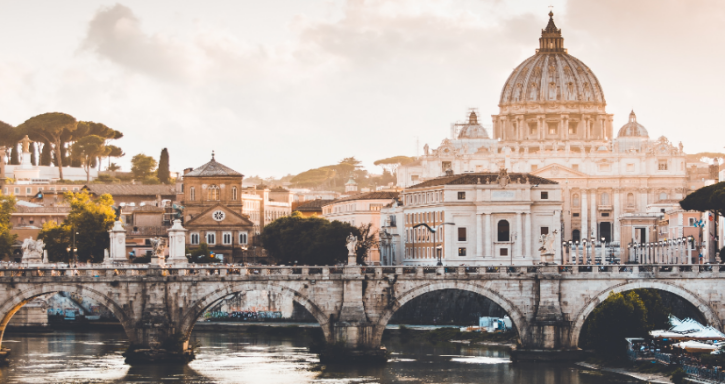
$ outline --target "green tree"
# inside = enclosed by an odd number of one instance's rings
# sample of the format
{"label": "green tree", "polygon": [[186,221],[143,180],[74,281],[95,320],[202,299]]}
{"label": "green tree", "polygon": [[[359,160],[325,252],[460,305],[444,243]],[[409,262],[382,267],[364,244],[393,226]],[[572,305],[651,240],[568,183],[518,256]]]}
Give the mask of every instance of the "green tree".
{"label": "green tree", "polygon": [[261,242],[271,258],[276,261],[283,264],[318,265],[333,265],[347,262],[346,237],[351,233],[356,236],[360,236],[359,229],[349,224],[336,221],[331,222],[323,218],[315,217],[305,218],[297,211],[290,216],[280,218],[265,226],[261,235]]}
{"label": "green tree", "polygon": [[114,172],[120,170],[121,168],[118,164],[114,163],[110,163],[108,167],[107,168],[108,171]]}
{"label": "green tree", "polygon": [[51,165],[52,151],[52,147],[49,143],[45,142],[44,141],[40,157],[40,165],[43,166],[49,166]]}
{"label": "green tree", "polygon": [[10,255],[12,246],[17,237],[17,235],[9,233],[12,229],[11,218],[12,213],[16,211],[16,198],[12,195],[3,195],[0,191],[0,258],[6,255]]}
{"label": "green tree", "polygon": [[157,176],[161,183],[168,184],[170,181],[169,157],[167,148],[163,148],[160,155],[159,164],[157,174]]}
{"label": "green tree", "polygon": [[77,129],[77,122],[74,117],[64,113],[52,112],[38,115],[27,120],[18,127],[28,134],[32,140],[48,142],[53,144],[55,148],[56,165],[58,166],[60,179],[63,179],[63,155],[61,151],[62,146],[61,137],[66,133],[71,133]]}
{"label": "green tree", "polygon": [[[119,158],[125,156],[125,154],[121,148],[113,145],[107,145],[107,146],[110,150],[109,154],[107,156],[109,160],[109,169],[111,165],[110,159],[113,158]],[[108,170],[111,171],[111,169]]]}
{"label": "green tree", "polygon": [[394,175],[395,175],[397,168],[402,165],[405,165],[414,161],[415,161],[415,157],[400,156],[397,156],[378,160],[374,162],[374,165],[380,166],[385,170]]}
{"label": "green tree", "polygon": [[593,311],[587,320],[584,338],[587,347],[593,349],[605,358],[614,359],[623,358],[626,347],[625,338],[646,336],[650,330],[647,318],[647,309],[642,299],[633,290],[625,293],[613,293]]}
{"label": "green tree", "polygon": [[19,165],[20,163],[18,152],[18,145],[16,144],[10,147],[10,159],[9,164],[12,165]]}
{"label": "green tree", "polygon": [[110,151],[105,145],[105,141],[102,137],[94,135],[90,135],[82,138],[77,141],[72,145],[71,150],[72,158],[79,160],[87,175],[87,182],[90,182],[90,171],[96,159],[107,155]]}
{"label": "green tree", "polygon": [[72,263],[71,253],[66,250],[72,243],[72,237],[71,226],[66,223],[59,224],[54,221],[47,221],[43,226],[37,238],[43,240],[45,244],[45,249],[48,253],[48,259],[52,262],[59,262]]}
{"label": "green tree", "polygon": [[366,224],[360,224],[357,228],[359,232],[358,242],[356,252],[356,259],[357,263],[361,265],[365,265],[367,263],[365,261],[369,251],[377,244],[377,235],[372,229],[372,223],[368,223]]}
{"label": "green tree", "polygon": [[154,174],[153,172],[157,165],[157,163],[155,159],[149,156],[142,154],[137,154],[131,159],[132,166],[131,170],[135,178],[142,180],[147,179]]}
{"label": "green tree", "polygon": [[721,216],[725,216],[725,182],[721,182],[701,188],[689,194],[679,203],[682,208],[686,210],[694,210],[704,212],[712,212]]}
{"label": "green tree", "polygon": [[104,252],[109,246],[109,238],[108,231],[112,226],[115,219],[115,213],[113,209],[113,200],[110,194],[104,194],[94,200],[86,191],[75,193],[69,192],[64,195],[65,201],[70,205],[71,211],[61,226],[46,225],[41,232],[45,241],[53,244],[54,250],[63,249],[70,244],[74,230],[76,233],[76,242],[78,261],[99,263],[103,260]]}
{"label": "green tree", "polygon": [[643,302],[647,311],[647,330],[660,329],[667,329],[670,327],[669,316],[671,312],[671,308],[664,305],[661,297],[658,291],[654,289],[635,289],[634,291],[640,298]]}
{"label": "green tree", "polygon": [[33,166],[37,166],[36,149],[36,144],[37,143],[34,142],[30,143],[29,149],[31,153],[31,163]]}

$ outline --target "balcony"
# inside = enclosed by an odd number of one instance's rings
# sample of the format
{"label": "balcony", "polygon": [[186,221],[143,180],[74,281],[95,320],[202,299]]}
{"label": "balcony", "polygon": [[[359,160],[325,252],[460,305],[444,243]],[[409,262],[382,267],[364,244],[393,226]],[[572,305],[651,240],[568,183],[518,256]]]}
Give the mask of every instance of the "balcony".
{"label": "balcony", "polygon": [[613,209],[612,205],[609,204],[605,205],[601,204],[599,205],[598,206],[598,210],[601,211],[611,211]]}

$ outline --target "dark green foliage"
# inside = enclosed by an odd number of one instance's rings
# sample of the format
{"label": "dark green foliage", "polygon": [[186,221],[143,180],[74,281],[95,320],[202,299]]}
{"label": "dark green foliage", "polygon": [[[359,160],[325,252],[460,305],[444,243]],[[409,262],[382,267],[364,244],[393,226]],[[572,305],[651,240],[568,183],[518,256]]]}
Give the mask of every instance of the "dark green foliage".
{"label": "dark green foliage", "polygon": [[17,237],[17,235],[9,233],[12,228],[11,221],[11,215],[16,209],[16,198],[11,195],[2,195],[0,192],[0,257],[11,254],[11,247]]}
{"label": "dark green foliage", "polygon": [[222,261],[218,258],[212,255],[207,243],[203,242],[197,248],[193,248],[187,249],[186,253],[190,255],[189,262],[194,263],[206,264],[207,263],[218,263]]}
{"label": "dark green foliage", "polygon": [[161,152],[159,162],[157,173],[157,177],[160,182],[167,185],[170,181],[169,158],[169,156],[167,148],[164,148]]}
{"label": "dark green foliage", "polygon": [[331,222],[325,219],[317,217],[303,218],[299,212],[295,212],[290,216],[280,218],[265,226],[261,236],[261,240],[270,257],[280,263],[285,264],[316,265],[333,265],[347,262],[346,237],[351,233],[356,236],[360,237],[360,230],[349,224],[336,221]]}
{"label": "dark green foliage", "polygon": [[701,188],[687,195],[680,203],[681,207],[686,210],[694,210],[704,212],[708,211],[716,213],[722,216],[725,216],[725,182],[720,182],[715,184]]}
{"label": "dark green foliage", "polygon": [[672,375],[670,377],[673,384],[684,384],[685,382],[685,377],[687,376],[685,372],[682,368],[678,368],[678,369],[674,371]]}
{"label": "dark green foliage", "polygon": [[657,290],[649,289],[637,289],[633,291],[637,294],[644,304],[647,311],[647,330],[660,329],[667,329],[670,327],[669,320],[669,316],[672,312],[671,308],[665,306],[659,292]]}
{"label": "dark green foliage", "polygon": [[18,145],[16,144],[10,147],[10,159],[9,164],[12,165],[19,165],[20,163],[18,151]]}
{"label": "dark green foliage", "polygon": [[53,221],[44,224],[41,232],[39,233],[38,238],[43,240],[45,244],[45,248],[48,252],[48,257],[50,262],[60,262],[71,263],[72,261],[71,253],[66,250],[72,244],[72,236],[71,227],[68,225],[59,225]]}
{"label": "dark green foliage", "polygon": [[27,133],[32,140],[47,142],[54,144],[56,156],[56,165],[58,166],[60,179],[63,179],[63,174],[62,167],[64,159],[64,144],[63,137],[71,135],[77,128],[77,120],[72,116],[62,113],[53,112],[39,115],[31,118],[27,120],[17,128]]}
{"label": "dark green foliage", "polygon": [[623,358],[626,347],[625,338],[646,336],[649,330],[647,316],[647,309],[643,300],[633,290],[625,293],[613,293],[593,311],[587,320],[582,336],[587,348],[592,348],[599,354],[606,358],[613,359]]}
{"label": "dark green foliage", "polygon": [[132,166],[131,170],[137,180],[142,180],[147,179],[153,176],[157,164],[156,160],[149,156],[142,154],[137,154],[131,159]]}
{"label": "dark green foliage", "polygon": [[52,147],[49,143],[45,142],[42,149],[40,157],[40,164],[38,165],[45,166],[50,166],[51,164],[52,152]]}

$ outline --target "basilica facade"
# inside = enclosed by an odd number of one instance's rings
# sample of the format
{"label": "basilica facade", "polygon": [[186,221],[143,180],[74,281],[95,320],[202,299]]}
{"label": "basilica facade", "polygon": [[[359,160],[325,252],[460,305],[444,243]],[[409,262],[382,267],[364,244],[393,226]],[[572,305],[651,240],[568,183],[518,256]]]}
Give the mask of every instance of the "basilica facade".
{"label": "basilica facade", "polygon": [[[565,48],[561,30],[557,28],[551,12],[548,24],[543,30],[536,53],[516,67],[502,88],[498,114],[492,116],[492,127],[490,131],[481,125],[478,111],[470,110],[465,121],[452,125],[450,135],[436,149],[425,145],[423,155],[417,161],[397,168],[398,185],[407,188],[450,174],[497,173],[502,168],[514,173],[525,173],[557,182],[561,189],[561,240],[604,239],[606,243],[616,246],[621,244],[625,258],[627,243],[656,241],[656,220],[664,212],[662,207],[670,207],[691,191],[703,186],[704,180],[692,177],[682,145],[672,143],[664,136],[653,138],[632,110],[625,125],[615,130],[613,126],[613,115],[607,112],[603,89],[593,71]],[[622,231],[622,219],[627,219],[627,234]]]}

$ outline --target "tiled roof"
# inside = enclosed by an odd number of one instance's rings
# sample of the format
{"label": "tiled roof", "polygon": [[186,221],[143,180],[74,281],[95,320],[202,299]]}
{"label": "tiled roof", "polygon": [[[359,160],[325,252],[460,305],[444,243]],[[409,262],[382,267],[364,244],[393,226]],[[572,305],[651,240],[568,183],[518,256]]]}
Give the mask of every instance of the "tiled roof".
{"label": "tiled roof", "polygon": [[151,185],[129,184],[90,184],[83,187],[83,188],[96,195],[107,193],[113,196],[154,196],[159,195],[163,196],[170,195],[174,195],[177,193],[175,187],[171,185]]}
{"label": "tiled roof", "polygon": [[136,206],[138,207],[133,206],[129,207],[130,206],[124,206],[123,209],[124,213],[135,212],[158,213],[162,213],[166,211],[163,207],[159,207],[152,205],[145,205],[143,206]]}
{"label": "tiled roof", "polygon": [[214,158],[213,157],[211,161],[199,167],[182,176],[185,177],[220,177],[229,176],[242,177],[244,176],[240,173],[218,162]]}
{"label": "tiled roof", "polygon": [[399,192],[370,192],[368,193],[362,193],[358,194],[348,197],[340,199],[330,201],[324,205],[334,204],[347,201],[366,200],[390,200],[399,196]]}
{"label": "tiled roof", "polygon": [[[461,185],[484,184],[497,184],[498,173],[467,173],[455,175],[439,177],[434,179],[428,180],[416,185],[409,187],[408,189],[422,188],[435,186],[448,185]],[[529,184],[558,184],[557,182],[544,178],[526,173],[509,173],[510,180],[510,184],[525,184],[528,177]]]}
{"label": "tiled roof", "polygon": [[323,206],[335,201],[330,199],[317,199],[313,200],[304,202],[297,207],[296,210],[301,212],[308,211],[320,211]]}
{"label": "tiled roof", "polygon": [[26,206],[16,205],[16,213],[24,213],[55,214],[53,213],[62,214],[69,214],[71,208],[66,206],[60,207],[43,207],[45,206],[37,207],[30,207]]}

